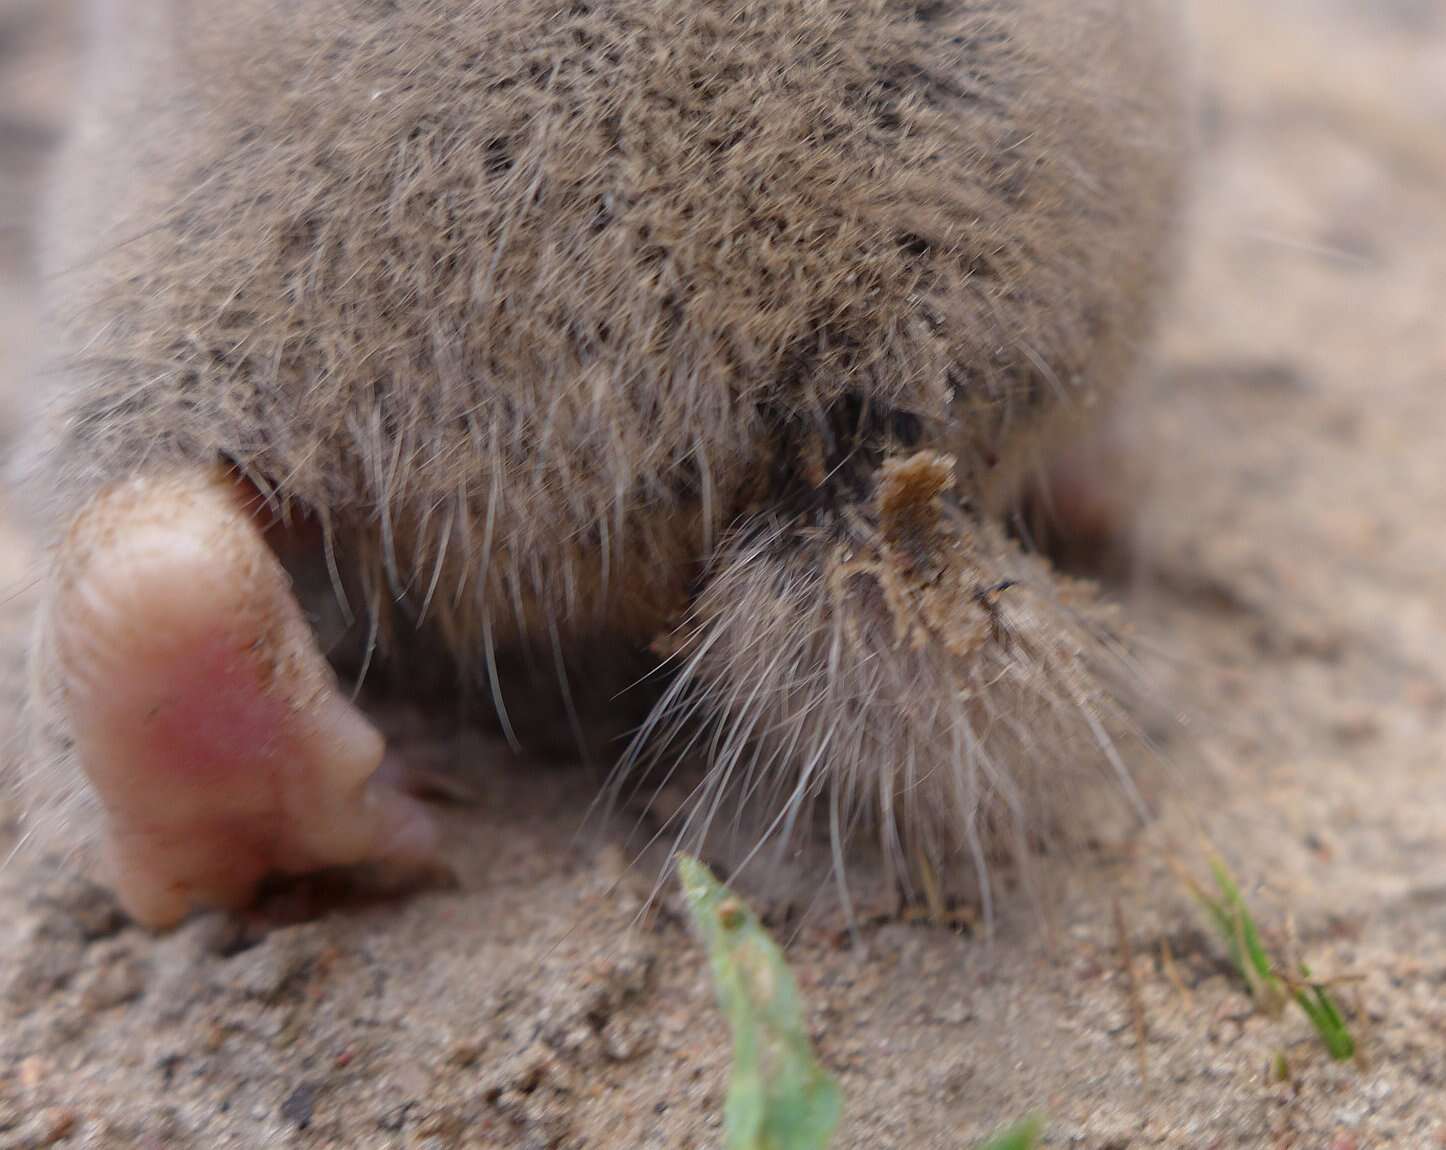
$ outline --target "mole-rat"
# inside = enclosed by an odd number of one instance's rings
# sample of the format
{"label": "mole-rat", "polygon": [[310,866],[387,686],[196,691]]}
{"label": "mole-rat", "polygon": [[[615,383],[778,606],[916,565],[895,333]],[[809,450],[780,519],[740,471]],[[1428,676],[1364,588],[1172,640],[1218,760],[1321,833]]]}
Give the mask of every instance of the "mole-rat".
{"label": "mole-rat", "polygon": [[1174,5],[1168,0],[310,0],[95,0],[89,60],[47,227],[52,360],[23,470],[45,552],[45,592],[32,652],[30,796],[64,812],[64,834],[99,844],[122,903],[142,923],[164,927],[198,907],[243,905],[266,877],[428,852],[429,810],[384,763],[386,743],[357,688],[476,696],[510,741],[525,743],[523,715],[541,697],[571,729],[584,691],[622,668],[658,685],[621,761],[623,772],[690,757],[703,763],[682,824],[701,831],[726,804],[753,803],[766,839],[820,824],[840,853],[851,834],[869,836],[903,873],[979,871],[994,851],[1028,850],[1089,764],[1119,767],[1109,738],[1108,631],[1087,588],[1059,575],[1006,527],[1009,511],[1132,375],[1167,281],[1182,161]]}

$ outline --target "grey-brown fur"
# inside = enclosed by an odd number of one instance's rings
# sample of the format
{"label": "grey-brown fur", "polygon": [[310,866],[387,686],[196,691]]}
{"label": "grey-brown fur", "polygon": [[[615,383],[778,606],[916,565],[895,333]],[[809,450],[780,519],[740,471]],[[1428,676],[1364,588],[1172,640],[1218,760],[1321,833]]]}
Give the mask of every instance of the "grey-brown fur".
{"label": "grey-brown fur", "polygon": [[[132,472],[229,459],[287,509],[321,524],[348,609],[392,651],[421,623],[454,658],[461,678],[490,684],[511,649],[562,654],[598,638],[663,650],[677,674],[646,732],[710,749],[714,782],[751,781],[787,826],[815,794],[829,796],[836,829],[869,822],[892,852],[949,866],[1040,824],[1042,783],[1084,744],[1097,760],[1108,751],[1087,603],[1065,604],[1042,563],[1019,555],[994,524],[1050,415],[1086,409],[1128,377],[1161,287],[1179,165],[1172,5],[1166,0],[164,0],[142,5],[97,3],[94,58],[51,232],[58,358],[30,476],[51,541],[97,489]],[[910,540],[891,537],[888,476],[913,467]],[[716,810],[709,783],[694,827]]]}

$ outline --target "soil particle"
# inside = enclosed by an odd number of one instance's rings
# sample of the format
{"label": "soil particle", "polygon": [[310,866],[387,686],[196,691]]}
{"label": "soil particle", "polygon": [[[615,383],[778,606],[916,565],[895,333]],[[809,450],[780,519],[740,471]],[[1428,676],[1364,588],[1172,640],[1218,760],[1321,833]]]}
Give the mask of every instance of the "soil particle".
{"label": "soil particle", "polygon": [[79,1115],[73,1110],[62,1108],[51,1108],[39,1112],[19,1129],[10,1134],[0,1133],[0,1150],[41,1150],[66,1141],[77,1129],[80,1123]]}
{"label": "soil particle", "polygon": [[287,1096],[280,1106],[279,1111],[282,1118],[300,1130],[305,1130],[310,1127],[314,1113],[317,1099],[324,1085],[318,1082],[307,1082],[299,1085]]}
{"label": "soil particle", "polygon": [[79,996],[82,1007],[89,1012],[99,1012],[127,1004],[141,997],[145,991],[148,974],[148,964],[128,942],[102,944],[93,948],[87,960],[87,967],[79,979]]}
{"label": "soil particle", "polygon": [[108,890],[75,874],[58,871],[50,874],[31,891],[28,904],[44,917],[47,929],[53,933],[73,933],[87,943],[109,938],[119,933],[126,923],[125,917],[114,897]]}
{"label": "soil particle", "polygon": [[85,961],[85,945],[80,939],[73,937],[55,937],[41,923],[33,921],[17,933],[19,940],[18,952],[3,983],[5,999],[10,1008],[18,1013],[27,1013],[38,1008],[70,983]]}
{"label": "soil particle", "polygon": [[301,995],[309,976],[318,969],[318,961],[327,948],[325,932],[313,924],[274,930],[258,945],[224,960],[216,966],[213,976],[217,988],[270,1004]]}

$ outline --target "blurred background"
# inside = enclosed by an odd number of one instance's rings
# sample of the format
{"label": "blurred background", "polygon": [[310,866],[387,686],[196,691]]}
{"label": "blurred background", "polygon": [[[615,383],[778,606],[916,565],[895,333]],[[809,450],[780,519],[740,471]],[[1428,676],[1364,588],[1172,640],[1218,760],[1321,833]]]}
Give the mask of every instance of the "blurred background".
{"label": "blurred background", "polygon": [[59,140],[75,66],[73,6],[66,0],[0,0],[0,366],[3,389],[0,393],[0,420],[13,429],[15,380],[23,358],[31,349],[27,339],[34,322],[34,253],[31,224],[40,203],[42,174],[47,156]]}
{"label": "blurred background", "polygon": [[[970,986],[990,986],[987,1002],[959,1008],[968,1049],[939,1047],[883,989],[805,936],[798,945],[806,986],[828,1004],[834,1065],[841,1064],[856,1117],[843,1145],[959,1146],[958,1133],[1047,1102],[1064,1146],[1446,1147],[1446,489],[1446,3],[1441,0],[1200,0],[1191,10],[1198,46],[1200,144],[1181,286],[1128,423],[1152,477],[1142,501],[1137,582],[1130,609],[1153,680],[1188,733],[1181,790],[1195,796],[1161,823],[1205,827],[1278,920],[1289,919],[1320,967],[1356,975],[1369,1064],[1336,1069],[1309,1054],[1309,1035],[1265,1027],[1186,929],[1190,906],[1149,850],[1086,877],[1065,918],[1063,966],[1031,942],[1001,942],[1006,958]],[[0,450],[20,433],[18,398],[36,387],[34,214],[44,207],[40,168],[62,133],[75,48],[62,0],[0,0]],[[106,1016],[45,980],[24,984],[24,1023],[0,1024],[0,1145],[7,1146],[6,1097],[21,1098],[26,1112],[69,1105],[79,1123],[162,1089],[150,1062],[113,1059],[119,1043],[159,1051],[154,1008]],[[211,1077],[179,1087],[177,1123],[211,1146],[223,1127],[245,1145],[288,1123],[277,1105],[321,1052],[225,1039],[250,1025],[243,1002],[208,1057]],[[418,1060],[417,1033],[449,1027],[447,983],[381,994],[381,1048],[370,1072],[399,1098],[438,1099],[454,1088],[443,1063],[420,1083],[398,1063]],[[1153,957],[1140,964],[1160,1092],[1139,1091],[1105,906],[1123,891],[1140,955],[1153,956],[1171,939],[1190,1002]],[[0,493],[0,673],[16,698],[32,567]],[[364,944],[396,959],[424,933],[438,972],[471,958],[470,926],[372,920]],[[956,959],[945,941],[920,932],[892,939],[880,971],[905,970],[919,989]],[[12,870],[0,872],[0,923],[21,956],[48,914]],[[653,1144],[606,1106],[568,1119],[590,1146],[684,1145],[666,1132]],[[636,1073],[662,1096],[686,1094],[683,1064],[660,1052]],[[379,1129],[369,1102],[326,1128],[360,1146]],[[129,937],[126,959],[157,970],[177,954]],[[60,1067],[114,1063],[113,1073],[72,1089]],[[1280,1049],[1290,1051],[1294,1081],[1271,1084],[1262,1070]],[[231,959],[201,950],[186,960],[224,973]],[[255,1106],[219,1112],[220,1083]],[[190,1014],[173,1042],[207,1043]],[[697,1121],[697,1100],[678,1106],[675,1131]],[[588,929],[615,930],[605,916],[572,940],[585,953]],[[581,898],[567,876],[549,898]],[[0,701],[0,746],[15,709]],[[707,1009],[692,983],[685,1009]],[[97,958],[75,958],[81,982]],[[186,1145],[178,1132],[150,1145]]]}

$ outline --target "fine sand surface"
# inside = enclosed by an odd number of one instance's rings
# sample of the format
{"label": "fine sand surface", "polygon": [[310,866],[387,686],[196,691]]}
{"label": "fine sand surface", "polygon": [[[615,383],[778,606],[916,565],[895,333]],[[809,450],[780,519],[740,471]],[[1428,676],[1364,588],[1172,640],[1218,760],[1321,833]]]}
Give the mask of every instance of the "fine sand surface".
{"label": "fine sand surface", "polygon": [[[1131,429],[1152,468],[1128,609],[1159,713],[1147,717],[1169,780],[1151,827],[1084,855],[1042,916],[1016,899],[992,941],[888,914],[864,918],[856,945],[827,911],[781,927],[810,1006],[822,1059],[840,1076],[848,1102],[839,1148],[967,1150],[998,1123],[1036,1110],[1050,1116],[1049,1147],[1446,1148],[1446,9],[1436,0],[1200,0],[1201,146],[1186,278]],[[111,1147],[585,1147],[596,1150],[717,1146],[728,1045],[701,959],[671,894],[634,926],[650,882],[625,870],[619,849],[574,835],[592,794],[590,777],[496,758],[481,811],[449,814],[460,887],[339,905],[302,925],[207,916],[159,939],[125,925],[102,892],[26,856],[0,870],[0,1148],[52,1145]],[[34,291],[27,217],[37,202],[35,169],[60,124],[67,51],[48,0],[0,0],[0,412],[6,436],[22,432]],[[1230,860],[1263,923],[1340,984],[1364,1051],[1359,1063],[1332,1065],[1301,1016],[1262,1017],[1225,964],[1166,859],[1198,863],[1202,833]],[[12,727],[34,574],[21,537],[0,517],[0,738]],[[1134,994],[1121,957],[1116,905],[1133,953]],[[8,852],[13,811],[0,805],[0,859]],[[1270,1073],[1283,1054],[1290,1081]]]}

